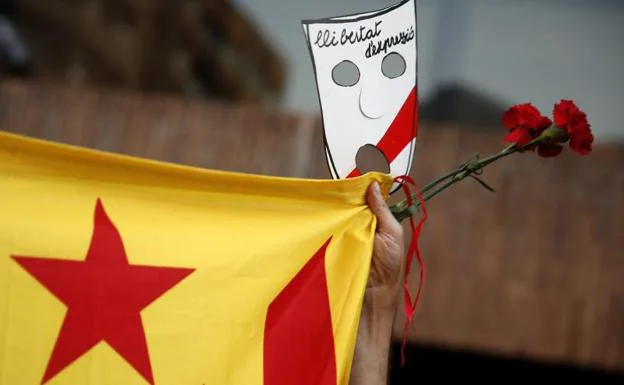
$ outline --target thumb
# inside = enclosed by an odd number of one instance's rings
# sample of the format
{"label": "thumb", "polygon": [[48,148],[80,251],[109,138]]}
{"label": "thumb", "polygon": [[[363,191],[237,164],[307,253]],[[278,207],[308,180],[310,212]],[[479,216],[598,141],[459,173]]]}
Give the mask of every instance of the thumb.
{"label": "thumb", "polygon": [[367,192],[367,203],[372,212],[374,213],[377,218],[378,224],[378,231],[394,233],[397,227],[401,227],[400,225],[390,210],[383,196],[379,185],[376,181],[369,185]]}

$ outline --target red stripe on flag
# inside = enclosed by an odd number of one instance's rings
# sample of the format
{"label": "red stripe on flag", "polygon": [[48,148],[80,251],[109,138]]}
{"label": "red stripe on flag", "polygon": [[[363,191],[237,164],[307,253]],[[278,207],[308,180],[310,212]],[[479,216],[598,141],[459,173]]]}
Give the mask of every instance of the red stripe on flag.
{"label": "red stripe on flag", "polygon": [[[386,159],[389,164],[393,162],[398,156],[411,142],[417,135],[418,129],[417,124],[418,104],[416,98],[417,90],[414,86],[397,115],[384,135],[375,146],[384,154]],[[361,172],[356,168],[346,176],[349,178],[360,176]]]}
{"label": "red stripe on flag", "polygon": [[269,307],[265,325],[264,348],[264,385],[336,385],[337,380],[333,330],[327,285],[325,266],[325,253],[329,239],[315,254],[274,300]]}

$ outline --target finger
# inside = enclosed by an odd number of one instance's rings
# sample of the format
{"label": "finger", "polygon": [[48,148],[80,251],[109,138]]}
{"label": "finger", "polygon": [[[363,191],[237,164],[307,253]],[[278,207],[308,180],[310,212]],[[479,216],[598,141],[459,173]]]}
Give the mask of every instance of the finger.
{"label": "finger", "polygon": [[384,199],[379,184],[376,182],[372,182],[367,191],[367,203],[372,212],[374,213],[378,221],[378,231],[393,234],[397,234],[402,231],[402,227],[393,215]]}

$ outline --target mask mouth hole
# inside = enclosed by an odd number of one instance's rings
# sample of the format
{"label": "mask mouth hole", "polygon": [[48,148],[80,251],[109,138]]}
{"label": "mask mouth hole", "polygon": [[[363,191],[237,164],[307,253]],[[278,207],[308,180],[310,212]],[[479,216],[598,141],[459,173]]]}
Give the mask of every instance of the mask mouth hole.
{"label": "mask mouth hole", "polygon": [[390,174],[390,166],[385,156],[377,146],[371,144],[367,144],[361,147],[360,147],[356,155],[356,166],[362,175],[368,172],[378,172],[386,174]]}

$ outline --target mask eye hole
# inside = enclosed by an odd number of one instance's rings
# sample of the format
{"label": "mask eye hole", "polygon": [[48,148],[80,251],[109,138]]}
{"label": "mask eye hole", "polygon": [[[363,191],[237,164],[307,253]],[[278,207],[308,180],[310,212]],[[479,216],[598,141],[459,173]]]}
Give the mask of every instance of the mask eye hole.
{"label": "mask eye hole", "polygon": [[358,67],[352,62],[348,60],[345,60],[335,65],[332,71],[332,78],[335,84],[344,87],[349,87],[353,86],[359,82],[360,76],[360,72]]}
{"label": "mask eye hole", "polygon": [[402,55],[396,52],[393,52],[386,55],[382,61],[381,69],[384,76],[391,79],[397,78],[401,76],[405,73],[406,67],[406,63]]}

